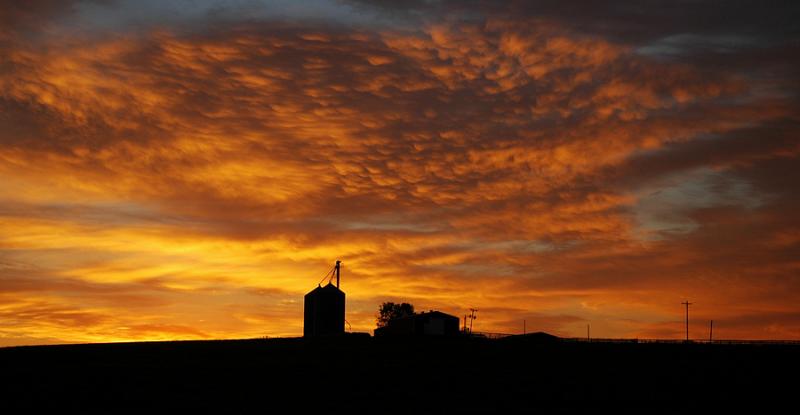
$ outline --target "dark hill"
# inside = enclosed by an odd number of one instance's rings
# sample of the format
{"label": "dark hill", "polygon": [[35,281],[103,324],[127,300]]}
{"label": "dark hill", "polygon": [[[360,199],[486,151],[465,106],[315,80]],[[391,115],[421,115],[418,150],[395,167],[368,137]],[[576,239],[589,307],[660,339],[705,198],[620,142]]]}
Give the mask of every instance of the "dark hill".
{"label": "dark hill", "polygon": [[545,344],[558,342],[561,340],[557,337],[543,332],[537,332],[521,335],[514,335],[500,339],[501,341],[506,342],[511,342],[533,344],[531,343]]}
{"label": "dark hill", "polygon": [[540,334],[495,340],[479,339],[381,339],[354,337],[308,341],[301,339],[140,343],[21,347],[0,349],[0,367],[3,375],[2,404],[5,413],[31,413],[35,410],[120,412],[214,410],[224,413],[307,412],[311,410],[338,413],[351,411],[375,413],[506,413],[599,411],[661,413],[697,412],[702,408],[733,408],[756,404],[761,408],[794,400],[800,355],[798,346],[784,345],[626,344],[561,342],[547,335]]}

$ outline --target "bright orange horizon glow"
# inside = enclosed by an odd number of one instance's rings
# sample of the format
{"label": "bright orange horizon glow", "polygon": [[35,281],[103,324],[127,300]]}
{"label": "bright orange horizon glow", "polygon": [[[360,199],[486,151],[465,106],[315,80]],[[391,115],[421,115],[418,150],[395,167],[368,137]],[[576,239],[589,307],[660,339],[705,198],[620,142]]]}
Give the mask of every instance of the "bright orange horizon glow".
{"label": "bright orange horizon glow", "polygon": [[81,16],[110,13],[115,6],[32,2],[34,9],[3,5],[0,49],[0,345],[301,336],[303,298],[338,259],[343,260],[342,287],[347,296],[347,319],[354,331],[372,331],[380,302],[410,302],[419,310],[435,309],[461,317],[477,307],[476,331],[510,333],[544,331],[560,336],[583,337],[589,324],[594,337],[683,338],[683,300],[692,301],[690,337],[705,340],[712,318],[716,339],[800,339],[800,225],[795,178],[800,176],[800,122],[797,79],[780,71],[787,67],[778,45],[757,65],[744,62],[752,46],[742,40],[738,64],[720,63],[734,55],[693,55],[691,47],[714,40],[667,35],[640,42],[610,34],[582,32],[557,18],[482,10],[481,18],[431,15],[419,22],[363,23],[347,13],[336,23],[263,16],[258,21],[230,18],[201,23],[85,27]]}

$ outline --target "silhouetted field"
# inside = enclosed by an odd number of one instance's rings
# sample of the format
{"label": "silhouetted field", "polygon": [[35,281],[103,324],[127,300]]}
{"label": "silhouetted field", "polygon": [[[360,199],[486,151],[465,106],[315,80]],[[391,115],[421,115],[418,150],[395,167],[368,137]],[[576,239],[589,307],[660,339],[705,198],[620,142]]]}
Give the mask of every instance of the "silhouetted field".
{"label": "silhouetted field", "polygon": [[518,336],[497,340],[473,339],[414,339],[392,340],[349,336],[344,338],[309,341],[299,339],[169,342],[0,348],[0,365],[4,376],[3,401],[4,413],[29,413],[36,409],[105,411],[109,413],[180,410],[250,413],[364,412],[375,413],[558,413],[589,412],[694,413],[757,406],[761,411],[787,403],[795,407],[800,346],[792,345],[624,344],[552,342],[533,337]]}

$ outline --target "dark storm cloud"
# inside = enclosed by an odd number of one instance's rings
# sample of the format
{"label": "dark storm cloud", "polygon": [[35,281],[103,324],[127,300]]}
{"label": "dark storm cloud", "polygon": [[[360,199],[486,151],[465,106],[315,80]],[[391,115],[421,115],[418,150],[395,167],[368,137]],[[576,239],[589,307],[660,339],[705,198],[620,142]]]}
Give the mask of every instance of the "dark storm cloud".
{"label": "dark storm cloud", "polygon": [[617,0],[599,2],[588,0],[566,1],[551,0],[537,1],[502,0],[498,1],[488,0],[461,1],[457,0],[415,0],[409,1],[351,0],[350,3],[396,12],[406,12],[429,16],[434,19],[442,14],[462,12],[467,16],[475,16],[476,11],[484,16],[499,15],[505,16],[512,15],[519,19],[531,19],[554,20],[574,30],[608,37],[631,44],[647,43],[676,34],[716,35],[721,34],[732,35],[737,34],[775,40],[800,35],[800,25],[797,18],[800,14],[800,6],[791,1],[781,1],[767,2],[751,0],[707,0],[703,1],[683,0],[678,1],[660,0],[635,1]]}
{"label": "dark storm cloud", "polygon": [[617,184],[635,185],[667,175],[708,166],[719,168],[737,168],[745,169],[760,161],[779,159],[786,156],[790,157],[798,152],[799,143],[796,134],[800,126],[800,119],[781,118],[754,126],[746,127],[717,135],[713,134],[690,141],[671,143],[661,148],[629,158],[626,163],[609,168],[608,179]]}
{"label": "dark storm cloud", "polygon": [[22,30],[26,31],[40,29],[42,24],[55,17],[72,12],[77,1],[45,0],[16,1],[12,0],[5,0],[0,3],[0,24],[2,24],[4,34],[17,30]]}

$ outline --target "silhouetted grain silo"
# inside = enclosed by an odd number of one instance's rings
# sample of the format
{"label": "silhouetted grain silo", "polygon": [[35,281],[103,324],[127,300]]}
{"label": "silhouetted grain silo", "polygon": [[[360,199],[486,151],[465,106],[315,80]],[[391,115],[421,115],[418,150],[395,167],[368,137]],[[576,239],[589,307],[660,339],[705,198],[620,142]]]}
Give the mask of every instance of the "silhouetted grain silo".
{"label": "silhouetted grain silo", "polygon": [[[304,296],[304,337],[311,337],[343,334],[345,326],[345,293],[339,289],[340,271],[340,261],[336,261],[336,265],[332,271],[334,273],[329,280],[328,284],[324,286],[320,285]],[[332,285],[332,281],[334,274],[336,278],[336,286]]]}

